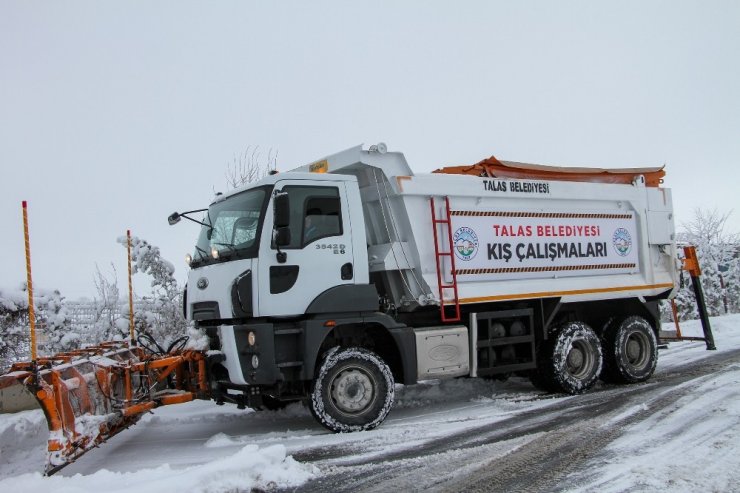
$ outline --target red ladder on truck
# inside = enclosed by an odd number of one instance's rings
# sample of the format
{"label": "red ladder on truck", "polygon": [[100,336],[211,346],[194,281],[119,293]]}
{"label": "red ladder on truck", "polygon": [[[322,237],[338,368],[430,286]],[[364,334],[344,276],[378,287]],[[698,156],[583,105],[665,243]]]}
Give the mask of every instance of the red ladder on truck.
{"label": "red ladder on truck", "polygon": [[[435,200],[433,196],[430,199],[431,212],[438,283],[439,288],[440,312],[442,322],[455,322],[461,320],[456,273],[455,258],[453,251],[453,247],[450,213],[449,197],[445,195],[445,207],[444,218],[437,219],[435,207]],[[443,284],[443,278],[442,273],[443,265],[441,259],[446,256],[449,257],[450,261],[452,282],[449,284]],[[439,225],[446,225],[449,251],[440,251],[439,230]],[[445,304],[444,290],[452,289],[454,294],[451,303]],[[454,306],[454,316],[448,316],[445,308],[450,306]]]}

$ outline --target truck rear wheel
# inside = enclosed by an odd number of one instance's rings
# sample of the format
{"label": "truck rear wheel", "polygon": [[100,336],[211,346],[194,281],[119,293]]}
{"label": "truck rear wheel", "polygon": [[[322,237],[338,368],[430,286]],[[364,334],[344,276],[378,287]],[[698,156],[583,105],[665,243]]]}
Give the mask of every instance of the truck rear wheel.
{"label": "truck rear wheel", "polygon": [[607,324],[602,336],[602,342],[604,350],[604,368],[601,376],[604,381],[614,383],[633,383],[645,381],[653,374],[657,364],[657,339],[655,333],[647,320],[638,316],[632,316],[625,319],[616,319]]}
{"label": "truck rear wheel", "polygon": [[324,426],[333,432],[349,432],[373,429],[382,423],[391,409],[394,398],[394,380],[390,369],[384,361],[373,352],[360,348],[343,348],[335,347],[326,354],[313,383],[309,406],[314,417]]}
{"label": "truck rear wheel", "polygon": [[538,354],[538,367],[531,380],[535,386],[541,389],[553,392],[564,392],[570,394],[577,394],[585,392],[593,386],[598,379],[602,369],[602,353],[601,344],[598,337],[590,326],[581,322],[568,322],[557,329],[544,344]]}

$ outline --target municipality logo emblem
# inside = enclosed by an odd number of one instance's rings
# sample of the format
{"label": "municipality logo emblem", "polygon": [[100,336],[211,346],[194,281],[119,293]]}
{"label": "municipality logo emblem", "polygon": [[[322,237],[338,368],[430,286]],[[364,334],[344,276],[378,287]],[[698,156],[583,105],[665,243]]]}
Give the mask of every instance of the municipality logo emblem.
{"label": "municipality logo emblem", "polygon": [[455,232],[453,236],[454,252],[458,258],[464,261],[468,261],[474,258],[477,253],[479,244],[478,238],[475,232],[471,228],[465,227],[460,227]]}
{"label": "municipality logo emblem", "polygon": [[630,234],[628,230],[624,228],[618,228],[614,233],[612,240],[613,240],[613,244],[617,254],[624,257],[630,253],[632,246],[632,239]]}

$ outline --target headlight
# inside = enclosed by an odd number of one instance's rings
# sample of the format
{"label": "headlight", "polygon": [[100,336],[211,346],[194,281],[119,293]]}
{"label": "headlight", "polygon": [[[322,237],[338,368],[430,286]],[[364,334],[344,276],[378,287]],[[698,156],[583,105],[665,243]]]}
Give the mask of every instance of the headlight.
{"label": "headlight", "polygon": [[254,346],[256,342],[256,337],[255,333],[250,331],[248,334],[248,342],[249,346]]}
{"label": "headlight", "polygon": [[252,364],[253,368],[257,369],[259,365],[259,358],[257,355],[253,355],[252,358]]}
{"label": "headlight", "polygon": [[219,257],[219,251],[214,247],[212,247],[211,250],[211,254],[213,258],[213,259],[217,260]]}
{"label": "headlight", "polygon": [[187,265],[190,266],[192,262],[192,256],[190,254],[186,254],[185,256],[185,260]]}

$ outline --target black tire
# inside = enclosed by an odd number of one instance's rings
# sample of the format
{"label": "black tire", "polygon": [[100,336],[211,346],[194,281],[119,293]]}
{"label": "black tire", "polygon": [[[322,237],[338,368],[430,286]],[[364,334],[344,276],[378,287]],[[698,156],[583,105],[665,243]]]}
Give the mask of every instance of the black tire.
{"label": "black tire", "polygon": [[394,381],[391,370],[383,360],[373,352],[360,348],[343,348],[335,347],[325,355],[312,386],[309,407],[315,418],[324,426],[333,432],[351,432],[373,429],[382,423],[391,409],[394,398]]}
{"label": "black tire", "polygon": [[602,353],[601,342],[591,327],[581,322],[569,322],[557,328],[539,350],[538,359],[538,368],[530,378],[533,384],[539,389],[551,392],[563,392],[574,395],[582,393],[590,389],[596,382],[601,374],[602,364]]}
{"label": "black tire", "polygon": [[636,383],[648,380],[654,372],[657,364],[658,352],[657,338],[653,329],[647,320],[638,316],[631,316],[624,319],[616,319],[608,323],[602,335],[602,343],[604,351],[604,366],[601,377],[605,382],[616,383]]}

